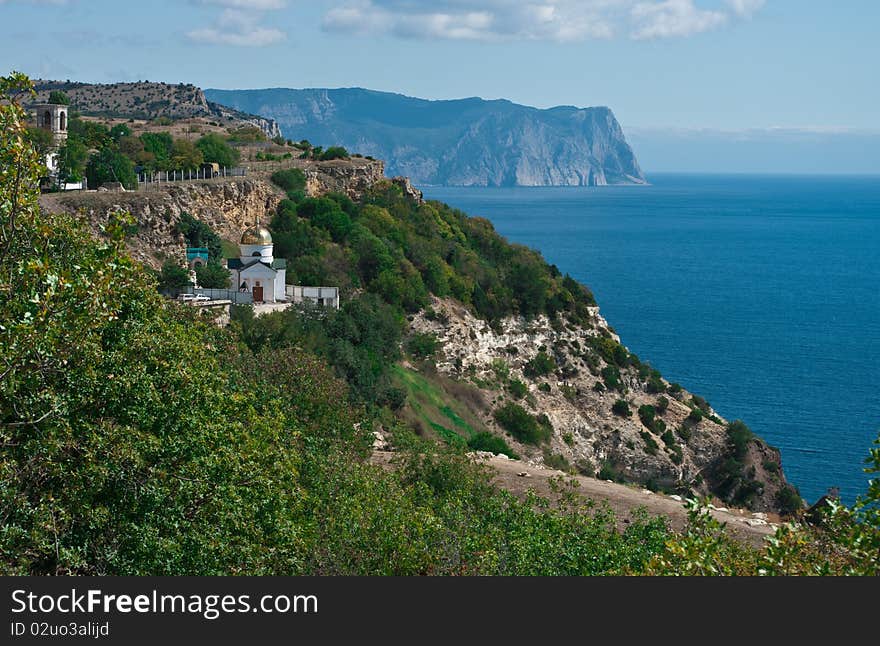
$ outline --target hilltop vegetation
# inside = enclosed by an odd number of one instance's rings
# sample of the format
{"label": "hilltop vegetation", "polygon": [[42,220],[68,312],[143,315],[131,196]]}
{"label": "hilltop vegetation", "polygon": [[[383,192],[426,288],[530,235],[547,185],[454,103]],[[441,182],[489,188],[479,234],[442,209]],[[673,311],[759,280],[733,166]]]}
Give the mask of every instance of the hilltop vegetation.
{"label": "hilltop vegetation", "polygon": [[[469,305],[491,322],[508,312],[539,311],[512,292],[526,278],[508,267],[539,260],[531,251],[508,247],[487,225],[429,205],[403,211],[386,187],[357,208],[338,198],[316,203],[292,195],[296,216],[288,221],[321,242],[313,270],[346,272],[363,293],[318,326],[316,316],[272,316],[254,321],[241,313],[233,329],[219,329],[158,296],[154,277],[122,252],[127,219],[122,213],[109,225],[106,239],[95,240],[74,217],[41,213],[37,206],[40,159],[25,134],[23,111],[14,103],[0,103],[0,358],[0,570],[6,574],[671,574],[879,573],[878,483],[855,509],[834,509],[821,530],[786,527],[764,553],[739,547],[697,512],[686,535],[673,535],[662,520],[637,516],[620,532],[609,513],[564,490],[558,506],[533,496],[523,502],[494,488],[485,472],[466,458],[462,449],[422,440],[397,421],[392,411],[400,402],[388,373],[398,352],[403,316],[428,286],[434,264],[449,283],[473,281]],[[565,286],[566,279],[545,266],[534,290],[544,296],[540,311],[579,316],[580,305],[563,297],[586,298]],[[382,425],[399,450],[396,470],[386,471],[367,463],[373,429]],[[371,208],[381,223],[390,218],[395,238],[384,241],[362,218]],[[28,89],[27,78],[18,75],[0,79],[3,98]],[[420,232],[431,223],[448,234],[436,246]],[[364,267],[344,243],[365,239]],[[432,350],[424,338],[406,346],[423,357]],[[874,469],[880,469],[880,445],[871,453]],[[407,254],[421,244],[418,263]]]}

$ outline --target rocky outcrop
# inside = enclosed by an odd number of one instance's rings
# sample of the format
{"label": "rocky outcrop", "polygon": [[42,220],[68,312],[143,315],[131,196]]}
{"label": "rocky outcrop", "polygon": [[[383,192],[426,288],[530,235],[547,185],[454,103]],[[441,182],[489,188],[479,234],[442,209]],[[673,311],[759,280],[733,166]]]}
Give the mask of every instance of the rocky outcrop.
{"label": "rocky outcrop", "polygon": [[634,153],[612,111],[607,107],[583,108],[563,106],[542,110],[502,100],[488,101],[476,98],[448,101],[428,101],[399,95],[354,88],[336,89],[205,90],[209,100],[276,119],[291,139],[307,139],[318,146],[343,145],[351,151],[386,159],[389,174],[410,177],[414,183],[431,185],[522,186],[633,184],[646,183]]}
{"label": "rocky outcrop", "polygon": [[330,192],[341,192],[346,194],[351,198],[357,200],[371,187],[384,178],[384,163],[380,160],[370,160],[362,158],[343,159],[316,162],[308,161],[301,161],[293,165],[300,168],[306,176],[306,192],[312,196],[324,194]]}
{"label": "rocky outcrop", "polygon": [[181,214],[185,212],[206,223],[222,238],[236,242],[245,228],[257,224],[267,225],[283,195],[273,185],[263,180],[240,179],[214,182],[164,185],[160,188],[124,193],[107,193],[95,192],[60,194],[48,194],[41,196],[41,208],[51,211],[76,213],[87,221],[96,234],[100,234],[112,213],[120,211],[129,211],[134,219],[133,233],[127,238],[128,248],[134,258],[154,268],[160,267],[165,258],[184,258],[185,242],[175,229]]}
{"label": "rocky outcrop", "polygon": [[266,117],[250,114],[208,101],[200,88],[191,84],[172,84],[144,81],[129,83],[95,84],[66,81],[36,80],[35,85],[37,102],[46,102],[52,90],[61,90],[67,94],[73,107],[82,114],[118,118],[155,119],[161,117],[173,119],[201,118],[222,120],[228,125],[252,125],[260,128],[270,139],[283,135],[277,121]]}
{"label": "rocky outcrop", "polygon": [[[675,491],[717,495],[720,499],[758,510],[777,510],[777,492],[786,485],[779,461],[779,453],[757,438],[750,438],[746,455],[734,464],[726,422],[700,399],[695,400],[707,408],[696,415],[693,395],[635,366],[614,366],[621,384],[616,390],[605,376],[609,364],[595,349],[595,339],[619,341],[595,307],[591,312],[593,318],[589,326],[552,323],[545,316],[530,321],[511,317],[492,327],[453,301],[434,299],[430,309],[413,317],[410,326],[415,331],[436,335],[443,349],[435,364],[440,372],[469,382],[484,390],[484,398],[498,406],[507,401],[516,401],[536,417],[545,416],[553,432],[548,444],[540,447],[520,443],[499,428],[490,410],[483,415],[485,424],[498,430],[519,454],[540,465],[550,456],[560,456],[580,472]],[[556,368],[546,376],[529,376],[525,367],[540,351],[552,358]],[[527,395],[517,399],[502,381],[519,380],[527,386]],[[658,423],[649,428],[638,413],[640,406],[653,406]],[[614,412],[613,407],[618,400],[626,400],[630,413]],[[733,464],[739,470],[732,479],[724,480]]]}

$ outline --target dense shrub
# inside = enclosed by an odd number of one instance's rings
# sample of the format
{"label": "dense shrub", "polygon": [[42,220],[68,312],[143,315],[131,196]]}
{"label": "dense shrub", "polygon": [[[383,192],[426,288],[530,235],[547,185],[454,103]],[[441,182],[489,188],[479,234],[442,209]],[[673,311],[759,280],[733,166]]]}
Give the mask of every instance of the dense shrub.
{"label": "dense shrub", "polygon": [[520,380],[515,379],[509,381],[507,386],[508,390],[513,397],[517,399],[521,399],[528,394],[528,387]]}
{"label": "dense shrub", "polygon": [[631,411],[629,405],[627,401],[622,399],[617,399],[612,406],[612,412],[616,415],[627,418],[631,416]]}
{"label": "dense shrub", "polygon": [[438,349],[439,343],[435,335],[430,333],[415,333],[406,340],[406,350],[412,356],[420,359],[424,359],[432,357]]}
{"label": "dense shrub", "polygon": [[481,432],[472,436],[467,442],[468,448],[475,451],[486,451],[497,454],[503,454],[513,459],[519,459],[519,456],[509,446],[503,438],[487,432]]}
{"label": "dense shrub", "polygon": [[500,426],[517,439],[523,442],[536,445],[550,438],[550,432],[546,426],[539,424],[535,417],[530,414],[518,404],[509,402],[494,411],[493,416]]}
{"label": "dense shrub", "polygon": [[297,191],[301,191],[305,189],[306,185],[306,179],[304,174],[301,169],[294,168],[292,169],[281,170],[274,172],[271,176],[271,181],[276,185],[286,192]]}
{"label": "dense shrub", "polygon": [[556,369],[556,361],[544,351],[540,351],[536,356],[524,364],[523,371],[525,375],[532,378],[536,378],[550,374]]}

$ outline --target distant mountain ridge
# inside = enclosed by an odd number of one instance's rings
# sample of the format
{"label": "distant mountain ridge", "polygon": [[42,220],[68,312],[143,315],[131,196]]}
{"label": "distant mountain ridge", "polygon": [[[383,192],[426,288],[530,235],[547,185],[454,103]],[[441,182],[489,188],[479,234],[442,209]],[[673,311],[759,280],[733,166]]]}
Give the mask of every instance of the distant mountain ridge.
{"label": "distant mountain ridge", "polygon": [[318,146],[342,145],[352,151],[385,159],[389,175],[408,175],[414,183],[426,185],[521,186],[641,184],[646,182],[635,155],[611,110],[606,107],[578,108],[566,105],[542,110],[504,100],[465,99],[433,101],[358,88],[328,89],[274,89],[252,90],[204,90],[209,101],[276,120],[288,139],[306,139]]}

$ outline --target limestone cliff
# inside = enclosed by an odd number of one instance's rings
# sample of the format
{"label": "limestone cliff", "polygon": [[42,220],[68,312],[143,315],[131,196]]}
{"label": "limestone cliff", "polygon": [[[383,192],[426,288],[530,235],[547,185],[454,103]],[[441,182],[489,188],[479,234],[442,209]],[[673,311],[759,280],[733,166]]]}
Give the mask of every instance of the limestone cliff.
{"label": "limestone cliff", "polygon": [[[496,402],[494,410],[505,401],[516,401],[536,416],[545,415],[553,430],[548,447],[536,447],[518,442],[499,428],[489,409],[481,411],[486,426],[496,428],[518,453],[539,464],[551,456],[559,456],[579,471],[665,489],[715,495],[722,500],[759,511],[777,510],[776,492],[786,486],[778,451],[757,438],[749,438],[746,454],[738,459],[742,468],[735,473],[725,472],[733,453],[726,422],[707,406],[699,415],[691,413],[696,407],[690,393],[632,367],[618,367],[620,384],[617,390],[602,375],[611,364],[596,353],[592,339],[603,338],[619,340],[595,307],[591,326],[554,325],[544,316],[530,321],[510,317],[494,328],[473,316],[468,310],[453,301],[434,299],[430,311],[417,314],[410,323],[412,330],[436,335],[443,350],[435,365],[442,374],[469,381],[484,391],[484,400]],[[531,378],[524,366],[541,351],[552,358],[555,367],[549,374]],[[527,385],[528,393],[519,400],[497,381],[498,370]],[[660,423],[648,428],[637,411],[644,405],[653,406]],[[628,402],[629,414],[615,413],[612,408],[619,399]]]}
{"label": "limestone cliff", "polygon": [[[45,194],[40,197],[41,207],[45,210],[80,214],[98,235],[114,211],[129,211],[134,218],[135,225],[127,243],[132,256],[155,269],[167,258],[183,258],[186,244],[176,230],[180,215],[185,212],[206,223],[222,238],[236,243],[243,229],[256,223],[267,225],[284,194],[268,180],[268,171],[252,173],[253,177],[161,184],[133,192],[117,192],[97,191]],[[384,164],[379,160],[353,159],[316,162],[294,160],[288,165],[302,169],[306,177],[308,195],[315,196],[331,192],[341,192],[356,200],[370,187],[384,178]],[[421,194],[401,178],[392,181],[401,183],[420,198]]]}

